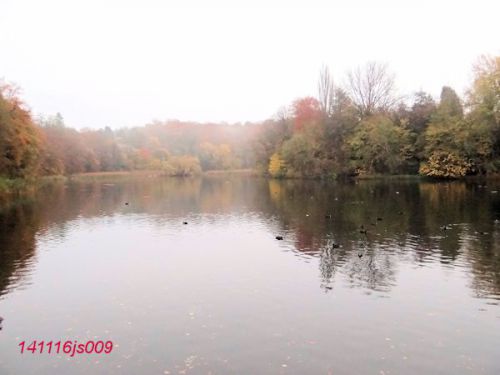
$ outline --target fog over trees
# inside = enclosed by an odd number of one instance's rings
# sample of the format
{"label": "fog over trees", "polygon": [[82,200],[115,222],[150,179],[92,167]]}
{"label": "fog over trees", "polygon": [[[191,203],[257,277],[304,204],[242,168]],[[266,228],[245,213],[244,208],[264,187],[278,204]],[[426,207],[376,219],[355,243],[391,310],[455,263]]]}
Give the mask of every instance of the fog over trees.
{"label": "fog over trees", "polygon": [[425,92],[415,92],[411,98],[397,97],[395,79],[388,65],[372,62],[352,69],[345,79],[334,80],[326,66],[321,69],[318,82],[318,97],[300,97],[273,118],[259,123],[231,124],[196,123],[173,120],[114,130],[108,127],[98,130],[76,130],[66,124],[61,114],[35,119],[13,85],[3,83],[0,88],[0,177],[4,179],[23,179],[48,175],[68,175],[87,172],[140,170],[161,170],[167,175],[190,175],[212,170],[254,169],[273,177],[320,178],[381,174],[417,174],[439,178],[455,178],[471,175],[499,173],[500,169],[500,57],[482,56],[473,68],[474,80],[463,99],[450,87],[444,86],[438,101]]}

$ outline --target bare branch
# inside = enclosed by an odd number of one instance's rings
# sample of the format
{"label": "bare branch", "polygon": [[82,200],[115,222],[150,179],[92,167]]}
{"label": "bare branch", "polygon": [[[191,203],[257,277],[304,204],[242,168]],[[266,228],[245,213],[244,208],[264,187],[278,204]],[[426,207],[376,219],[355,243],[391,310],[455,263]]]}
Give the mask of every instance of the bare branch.
{"label": "bare branch", "polygon": [[329,117],[332,113],[333,107],[334,85],[333,80],[330,74],[329,68],[326,65],[321,68],[320,73],[318,84],[318,98],[320,105],[321,110]]}
{"label": "bare branch", "polygon": [[386,111],[395,105],[397,100],[394,94],[395,85],[394,84],[394,75],[389,72],[386,64],[382,64],[375,62],[369,62],[363,68],[359,67],[352,71],[348,75],[348,89],[352,99],[362,116],[366,116],[379,111]]}

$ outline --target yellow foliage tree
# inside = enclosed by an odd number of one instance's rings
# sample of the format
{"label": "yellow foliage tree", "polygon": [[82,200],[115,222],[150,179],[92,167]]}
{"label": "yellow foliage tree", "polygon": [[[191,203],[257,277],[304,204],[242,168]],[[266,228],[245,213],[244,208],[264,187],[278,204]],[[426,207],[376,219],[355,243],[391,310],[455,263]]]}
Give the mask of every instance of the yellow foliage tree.
{"label": "yellow foliage tree", "polygon": [[427,162],[422,164],[419,173],[430,177],[443,178],[455,178],[462,177],[471,172],[472,164],[464,158],[455,153],[450,153],[442,151],[436,151],[432,153]]}
{"label": "yellow foliage tree", "polygon": [[273,177],[283,177],[285,172],[285,168],[284,161],[283,161],[278,153],[274,153],[271,157],[269,163],[268,170],[269,174]]}

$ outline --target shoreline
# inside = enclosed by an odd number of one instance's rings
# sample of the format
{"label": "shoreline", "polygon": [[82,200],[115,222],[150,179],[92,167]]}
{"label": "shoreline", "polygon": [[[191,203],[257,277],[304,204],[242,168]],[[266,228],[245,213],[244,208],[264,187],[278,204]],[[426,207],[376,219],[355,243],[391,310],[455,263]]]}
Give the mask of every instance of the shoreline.
{"label": "shoreline", "polygon": [[[42,176],[35,178],[25,179],[21,178],[11,179],[0,176],[0,197],[7,195],[19,193],[49,183],[58,181],[63,182],[76,181],[122,177],[131,177],[140,176],[148,178],[166,177],[173,178],[189,178],[234,175],[242,175],[259,177],[263,177],[275,180],[324,180],[320,177],[303,178],[301,177],[273,177],[262,174],[256,169],[233,169],[231,170],[210,170],[195,174],[183,176],[170,175],[162,170],[148,170],[114,171],[88,172],[69,175],[62,175]],[[438,178],[432,178],[427,176],[402,174],[400,175],[389,175],[375,174],[373,175],[351,176],[339,176],[335,181],[350,180],[414,180],[440,182],[494,180],[500,180],[500,174],[478,175],[465,176],[460,178],[452,178],[448,179]]]}

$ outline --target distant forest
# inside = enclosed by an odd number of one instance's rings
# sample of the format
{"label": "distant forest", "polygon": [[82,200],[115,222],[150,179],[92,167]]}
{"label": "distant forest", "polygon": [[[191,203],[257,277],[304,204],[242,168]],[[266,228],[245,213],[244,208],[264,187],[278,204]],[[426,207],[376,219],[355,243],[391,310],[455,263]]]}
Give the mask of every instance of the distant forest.
{"label": "distant forest", "polygon": [[438,102],[426,92],[417,92],[411,97],[401,98],[396,95],[395,81],[387,65],[373,62],[352,70],[341,87],[335,83],[326,67],[320,71],[317,97],[299,98],[271,119],[259,123],[229,124],[196,123],[177,121],[155,122],[142,126],[113,130],[108,127],[98,130],[86,129],[78,131],[66,125],[60,114],[43,118],[34,118],[14,87],[5,83],[0,86],[0,177],[4,179],[24,179],[50,175],[68,175],[85,172],[143,170],[161,170],[167,175],[185,176],[213,170],[252,169],[276,178],[335,178],[342,176],[417,174],[438,178],[456,178],[468,176],[500,173],[500,57],[482,56],[473,69],[474,81],[462,99],[451,87],[443,87]]}

